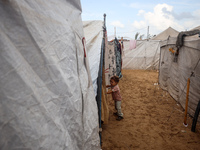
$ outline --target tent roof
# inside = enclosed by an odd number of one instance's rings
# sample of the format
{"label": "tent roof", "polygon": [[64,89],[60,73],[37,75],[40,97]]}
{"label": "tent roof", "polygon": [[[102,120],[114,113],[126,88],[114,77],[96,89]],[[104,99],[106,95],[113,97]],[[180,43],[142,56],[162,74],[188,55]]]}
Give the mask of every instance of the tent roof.
{"label": "tent roof", "polygon": [[151,39],[154,40],[164,40],[168,38],[168,36],[173,37],[177,37],[179,32],[174,29],[170,27],[168,28],[156,36]]}

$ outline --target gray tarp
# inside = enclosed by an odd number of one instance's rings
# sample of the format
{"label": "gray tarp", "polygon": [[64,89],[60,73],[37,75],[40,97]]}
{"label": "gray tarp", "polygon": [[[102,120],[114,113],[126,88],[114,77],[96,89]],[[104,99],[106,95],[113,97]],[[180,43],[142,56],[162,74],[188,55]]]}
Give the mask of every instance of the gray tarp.
{"label": "gray tarp", "polygon": [[51,0],[45,1],[41,0],[13,1],[5,0],[7,1],[0,1],[0,150],[20,149],[27,150],[31,149],[34,150],[40,149],[47,150],[60,150],[64,149],[79,150],[100,149],[99,144],[99,134],[97,107],[93,88],[87,63],[87,58],[84,58],[82,39],[84,37],[81,16],[81,5],[79,0],[61,0],[57,1]]}
{"label": "gray tarp", "polygon": [[[197,34],[194,36],[189,36],[184,38],[184,42],[182,47],[180,48],[178,57],[177,62],[175,61],[174,60],[175,55],[169,51],[169,47],[170,48],[176,49],[176,38],[170,38],[166,40],[161,43],[160,65],[159,81],[161,88],[162,88],[168,91],[176,101],[180,102],[184,109],[185,107],[186,96],[187,86],[187,81],[190,76],[190,89],[189,96],[188,110],[189,114],[193,116],[196,109],[197,104],[200,99],[200,45],[200,39]],[[191,76],[192,71],[193,73],[194,71],[194,76]]]}

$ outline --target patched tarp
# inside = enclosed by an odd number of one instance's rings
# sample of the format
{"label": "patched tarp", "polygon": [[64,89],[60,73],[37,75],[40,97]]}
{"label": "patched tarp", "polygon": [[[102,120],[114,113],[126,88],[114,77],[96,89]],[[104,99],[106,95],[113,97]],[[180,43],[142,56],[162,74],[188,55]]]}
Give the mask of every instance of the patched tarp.
{"label": "patched tarp", "polygon": [[79,0],[62,0],[58,1],[50,0],[46,1],[40,0],[32,1],[0,1],[0,128],[0,150],[18,149],[35,150],[39,149],[50,150],[79,150],[100,149],[98,118],[97,106],[88,64],[87,51],[85,58],[82,40],[84,36],[81,15],[81,5]]}

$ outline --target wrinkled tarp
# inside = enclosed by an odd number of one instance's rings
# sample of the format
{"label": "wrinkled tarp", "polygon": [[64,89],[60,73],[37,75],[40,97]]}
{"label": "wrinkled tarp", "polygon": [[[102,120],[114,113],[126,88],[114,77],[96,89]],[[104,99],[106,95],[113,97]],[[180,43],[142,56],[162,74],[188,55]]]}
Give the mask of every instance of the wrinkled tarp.
{"label": "wrinkled tarp", "polygon": [[145,69],[143,70],[150,69],[158,69],[159,64],[160,50],[160,46],[159,41],[154,40],[151,40],[147,41],[137,41],[137,45],[135,49],[129,50],[129,48],[127,43],[129,43],[129,41],[124,41],[124,49],[123,62],[122,69]]}
{"label": "wrinkled tarp", "polygon": [[0,128],[0,150],[18,149],[35,150],[39,149],[50,150],[64,150],[62,149],[79,150],[100,149],[99,142],[99,132],[97,106],[87,61],[87,56],[84,60],[84,53],[82,41],[83,36],[83,28],[81,18],[81,5],[79,0],[62,0],[58,1],[50,0],[47,1],[39,0],[33,1],[0,1]]}
{"label": "wrinkled tarp", "polygon": [[84,33],[86,40],[86,45],[89,59],[89,63],[91,74],[93,85],[94,90],[95,92],[95,96],[97,93],[97,79],[98,75],[99,67],[100,60],[101,46],[103,35],[103,30],[102,25],[103,27],[103,21],[99,21],[95,20],[96,21],[83,21]]}
{"label": "wrinkled tarp", "polygon": [[[177,38],[170,38],[166,40],[161,43],[160,67],[159,78],[159,82],[162,89],[167,90],[174,99],[180,103],[183,108],[185,108],[186,95],[187,89],[187,81],[189,77],[190,79],[189,99],[188,108],[188,113],[192,116],[194,116],[194,113],[196,109],[196,107],[200,98],[200,43],[200,39],[197,34],[196,36],[186,37],[184,39],[183,46],[179,49],[179,53],[178,57],[177,62],[174,62],[174,54],[169,51],[169,48],[176,48],[176,42]],[[194,72],[194,75],[192,75],[192,72]]]}
{"label": "wrinkled tarp", "polygon": [[165,40],[169,37],[177,37],[177,36],[179,32],[170,27],[168,28],[150,40],[137,40],[136,48],[131,50],[129,50],[128,44],[127,46],[128,41],[124,41],[123,62],[122,70],[123,69],[145,69],[143,70],[159,69],[160,50],[160,41]]}

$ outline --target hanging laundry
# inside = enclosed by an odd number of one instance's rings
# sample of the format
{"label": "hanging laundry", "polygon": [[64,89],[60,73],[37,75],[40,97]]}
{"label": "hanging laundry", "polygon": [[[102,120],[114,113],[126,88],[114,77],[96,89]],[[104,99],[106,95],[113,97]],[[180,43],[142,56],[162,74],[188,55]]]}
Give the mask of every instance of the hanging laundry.
{"label": "hanging laundry", "polygon": [[122,55],[121,50],[121,45],[117,39],[116,37],[114,41],[115,45],[114,45],[116,60],[116,75],[119,76],[120,79],[122,76],[121,70],[122,64],[122,57],[121,53]]}
{"label": "hanging laundry", "polygon": [[129,49],[131,50],[136,48],[136,40],[130,40]]}

